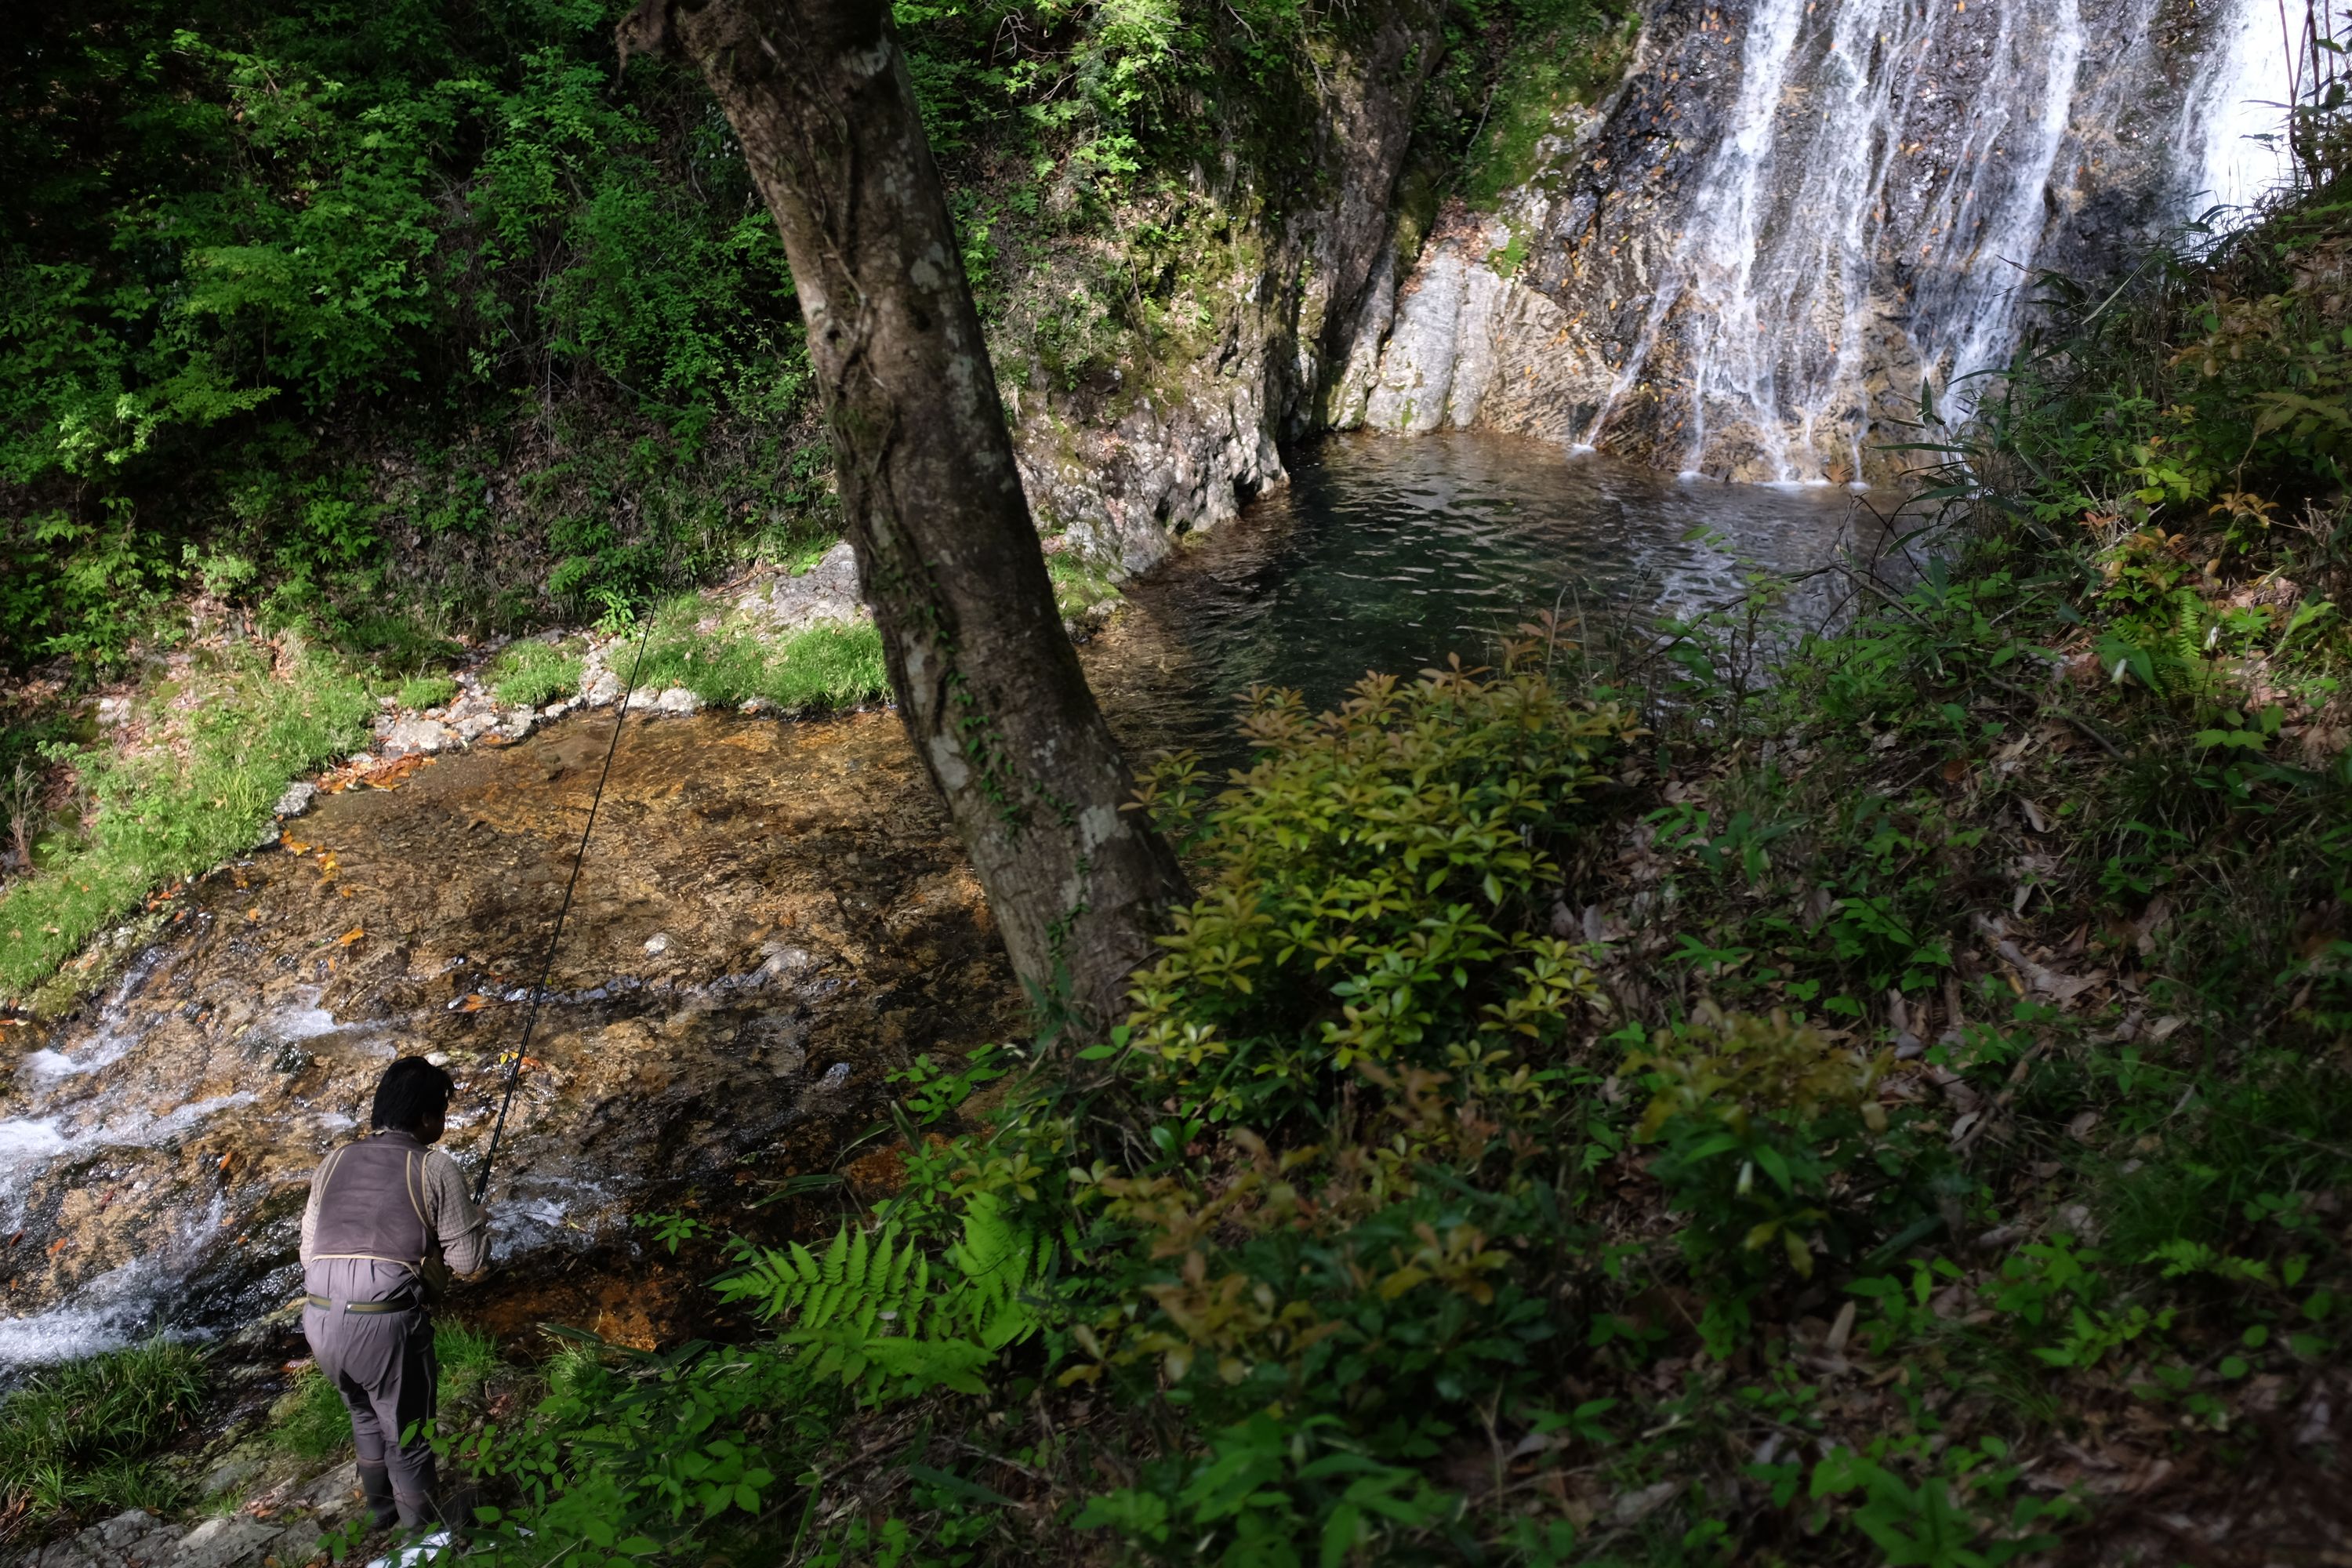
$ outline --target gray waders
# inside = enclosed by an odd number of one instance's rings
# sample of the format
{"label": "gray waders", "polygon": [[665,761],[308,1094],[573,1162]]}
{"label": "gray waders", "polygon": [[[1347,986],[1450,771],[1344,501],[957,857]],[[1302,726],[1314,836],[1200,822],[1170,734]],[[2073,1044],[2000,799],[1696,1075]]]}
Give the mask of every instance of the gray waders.
{"label": "gray waders", "polygon": [[424,1427],[436,1412],[437,1377],[426,1275],[438,1262],[438,1244],[427,1215],[424,1145],[405,1131],[380,1133],[332,1152],[313,1181],[317,1209],[302,1324],[318,1367],[341,1394],[351,1415],[360,1478],[376,1524],[413,1528],[437,1521],[436,1462]]}
{"label": "gray waders", "polygon": [[420,1305],[404,1307],[392,1302],[340,1300],[312,1294],[303,1309],[304,1330],[319,1370],[341,1395],[351,1415],[360,1481],[376,1525],[420,1526],[436,1521],[436,1465],[424,1426],[436,1413],[437,1373],[431,1314]]}

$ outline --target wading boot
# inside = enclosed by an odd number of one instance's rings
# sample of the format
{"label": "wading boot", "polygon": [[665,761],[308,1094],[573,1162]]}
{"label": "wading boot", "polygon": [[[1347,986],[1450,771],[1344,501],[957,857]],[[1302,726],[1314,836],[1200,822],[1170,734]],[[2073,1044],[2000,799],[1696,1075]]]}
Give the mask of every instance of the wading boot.
{"label": "wading boot", "polygon": [[399,1513],[388,1469],[384,1464],[370,1465],[362,1463],[357,1466],[357,1473],[363,1498],[369,1511],[371,1529],[385,1529],[397,1521]]}

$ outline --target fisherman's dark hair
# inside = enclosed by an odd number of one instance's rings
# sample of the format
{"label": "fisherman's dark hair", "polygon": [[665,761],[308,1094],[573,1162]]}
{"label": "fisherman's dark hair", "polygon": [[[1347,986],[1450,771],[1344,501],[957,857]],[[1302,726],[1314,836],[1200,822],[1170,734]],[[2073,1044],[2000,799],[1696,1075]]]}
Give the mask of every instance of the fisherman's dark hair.
{"label": "fisherman's dark hair", "polygon": [[392,1129],[415,1132],[433,1118],[445,1114],[454,1089],[454,1080],[446,1071],[419,1055],[398,1058],[387,1067],[375,1090],[371,1113],[372,1127],[378,1130]]}

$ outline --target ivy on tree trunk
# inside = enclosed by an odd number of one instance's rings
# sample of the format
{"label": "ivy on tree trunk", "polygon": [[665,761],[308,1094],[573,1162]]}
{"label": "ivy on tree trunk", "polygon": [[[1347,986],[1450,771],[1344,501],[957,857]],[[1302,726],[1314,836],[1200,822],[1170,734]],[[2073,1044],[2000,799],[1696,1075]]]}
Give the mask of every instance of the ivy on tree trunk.
{"label": "ivy on tree trunk", "polygon": [[835,458],[840,500],[903,720],[971,855],[1017,973],[1041,994],[1064,988],[1082,1028],[1099,1032],[1121,1013],[1126,982],[1185,887],[1171,852],[1131,803],[1135,783],[1100,714],[1064,628],[1028,511],[979,320],[886,0],[645,0],[618,27],[621,51],[680,55],[700,69],[740,141],[750,169],[779,226],[802,305]]}

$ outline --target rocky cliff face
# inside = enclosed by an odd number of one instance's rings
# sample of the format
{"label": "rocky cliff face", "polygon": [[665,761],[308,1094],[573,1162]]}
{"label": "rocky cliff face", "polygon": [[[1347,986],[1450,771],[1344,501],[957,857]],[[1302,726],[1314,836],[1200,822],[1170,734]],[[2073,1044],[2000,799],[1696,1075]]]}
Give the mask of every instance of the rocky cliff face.
{"label": "rocky cliff face", "polygon": [[1046,532],[1063,532],[1089,556],[1136,572],[1160,560],[1176,533],[1230,519],[1247,498],[1286,478],[1278,444],[1319,424],[1318,396],[1355,339],[1364,298],[1389,239],[1392,195],[1404,164],[1415,108],[1439,49],[1442,7],[1433,0],[1399,0],[1361,28],[1318,71],[1297,122],[1313,145],[1278,175],[1230,142],[1219,168],[1195,174],[1193,203],[1216,213],[1223,243],[1190,301],[1196,318],[1176,342],[1140,339],[1137,364],[1116,385],[1062,392],[1038,383],[1008,387],[1015,442],[1033,509]]}
{"label": "rocky cliff face", "polygon": [[2003,362],[2031,306],[2032,268],[2098,271],[2164,220],[2193,212],[2225,132],[2216,130],[2263,63],[2222,64],[2242,0],[2195,7],[2162,0],[1981,0],[1974,6],[1903,0],[1654,0],[1626,79],[1610,99],[1561,114],[1541,144],[1539,172],[1486,213],[1451,206],[1402,279],[1377,264],[1346,372],[1325,412],[1331,425],[1405,432],[1476,426],[1603,447],[1663,466],[1747,480],[1855,480],[1889,464],[1879,447],[1916,415],[1923,382],[1945,403]]}

